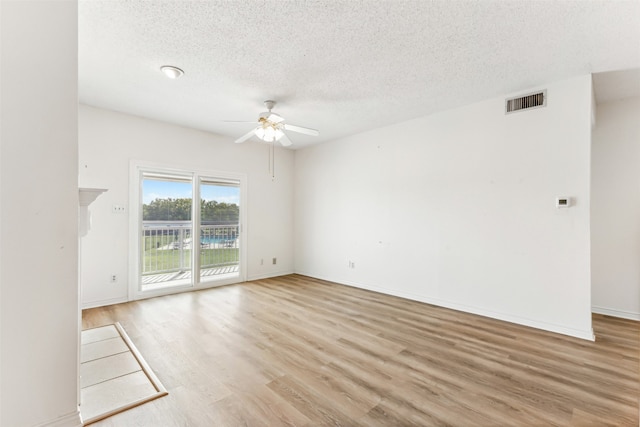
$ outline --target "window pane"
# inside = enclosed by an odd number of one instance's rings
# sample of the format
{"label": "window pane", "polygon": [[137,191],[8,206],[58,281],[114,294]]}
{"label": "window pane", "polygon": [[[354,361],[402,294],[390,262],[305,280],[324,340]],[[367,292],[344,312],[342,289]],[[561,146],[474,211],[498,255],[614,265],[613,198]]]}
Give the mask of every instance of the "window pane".
{"label": "window pane", "polygon": [[143,221],[191,221],[192,191],[192,186],[190,181],[149,178],[146,175],[142,182],[143,212]]}
{"label": "window pane", "polygon": [[192,222],[192,186],[190,178],[155,174],[144,174],[142,180],[142,222],[143,226],[141,247],[142,251],[142,290],[146,290],[175,285],[193,284],[191,278]]}
{"label": "window pane", "polygon": [[237,274],[239,262],[239,206],[240,192],[239,183],[202,179],[200,187],[201,203],[200,254],[200,279],[217,278],[225,274]]}

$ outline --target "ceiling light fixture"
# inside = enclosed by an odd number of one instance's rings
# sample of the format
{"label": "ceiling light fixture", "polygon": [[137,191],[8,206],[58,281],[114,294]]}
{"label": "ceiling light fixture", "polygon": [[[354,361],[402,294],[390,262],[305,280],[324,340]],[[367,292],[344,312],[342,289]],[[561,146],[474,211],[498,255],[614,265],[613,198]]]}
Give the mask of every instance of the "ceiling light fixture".
{"label": "ceiling light fixture", "polygon": [[259,121],[262,125],[257,127],[254,131],[255,135],[262,140],[268,142],[273,142],[278,141],[284,136],[284,132],[280,128],[279,124],[271,121],[262,117]]}
{"label": "ceiling light fixture", "polygon": [[182,69],[172,66],[166,65],[159,68],[168,78],[172,79],[176,79],[180,77],[185,73]]}

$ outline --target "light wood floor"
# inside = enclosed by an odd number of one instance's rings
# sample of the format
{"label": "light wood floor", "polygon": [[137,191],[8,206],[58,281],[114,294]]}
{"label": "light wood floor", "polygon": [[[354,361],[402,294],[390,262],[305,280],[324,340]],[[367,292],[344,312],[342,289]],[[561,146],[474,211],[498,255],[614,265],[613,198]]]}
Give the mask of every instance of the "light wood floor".
{"label": "light wood floor", "polygon": [[295,275],[87,310],[83,314],[84,329],[119,321],[168,391],[169,395],[100,422],[93,426],[314,426],[327,425],[364,426],[451,425],[455,426],[560,425],[583,426],[639,426],[640,323],[594,314],[595,343]]}

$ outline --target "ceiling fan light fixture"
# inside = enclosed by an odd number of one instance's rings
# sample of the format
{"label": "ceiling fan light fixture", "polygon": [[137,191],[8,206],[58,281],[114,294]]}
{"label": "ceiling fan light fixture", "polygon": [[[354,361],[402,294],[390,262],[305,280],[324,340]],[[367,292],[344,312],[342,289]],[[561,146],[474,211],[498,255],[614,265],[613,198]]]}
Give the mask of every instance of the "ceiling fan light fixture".
{"label": "ceiling fan light fixture", "polygon": [[256,136],[262,140],[268,142],[272,142],[280,140],[284,134],[281,130],[270,125],[259,127],[255,130]]}
{"label": "ceiling fan light fixture", "polygon": [[163,66],[159,68],[168,78],[172,79],[176,79],[180,77],[184,74],[183,70],[177,67],[168,65]]}

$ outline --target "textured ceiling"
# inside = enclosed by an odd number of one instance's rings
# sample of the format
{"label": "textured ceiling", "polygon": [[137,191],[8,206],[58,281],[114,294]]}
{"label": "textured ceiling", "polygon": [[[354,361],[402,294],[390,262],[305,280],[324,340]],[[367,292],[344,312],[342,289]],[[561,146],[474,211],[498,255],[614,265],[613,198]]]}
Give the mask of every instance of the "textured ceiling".
{"label": "textured ceiling", "polygon": [[[291,123],[320,130],[320,138],[290,133],[295,148],[332,139],[582,74],[640,68],[640,1],[463,1],[340,0],[294,1],[248,0],[236,1],[163,1],[79,0],[79,90],[82,103],[236,137],[252,129],[250,124],[226,123],[222,120],[255,120],[263,109],[262,100],[273,99],[279,102],[274,109]],[[176,65],[186,72],[182,78],[170,81],[159,70],[160,65]],[[616,74],[603,74],[603,93]]]}

